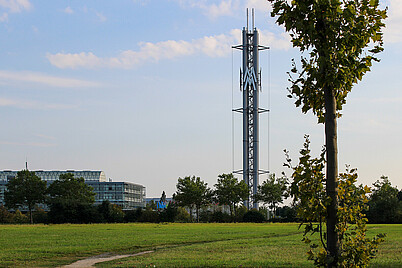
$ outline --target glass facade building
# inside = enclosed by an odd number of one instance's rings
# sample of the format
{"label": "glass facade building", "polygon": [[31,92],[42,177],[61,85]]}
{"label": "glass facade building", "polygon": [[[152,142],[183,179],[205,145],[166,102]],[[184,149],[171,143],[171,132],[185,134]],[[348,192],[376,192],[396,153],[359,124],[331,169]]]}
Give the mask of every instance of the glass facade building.
{"label": "glass facade building", "polygon": [[[84,178],[86,184],[87,184],[94,188],[95,196],[95,205],[100,204],[107,199],[110,203],[118,205],[124,210],[128,210],[145,207],[145,198],[146,194],[145,187],[141,185],[127,182],[118,182],[106,181],[106,177],[104,171],[77,171],[73,170],[59,171],[49,171],[37,170],[39,171],[34,171],[36,175],[49,184],[58,179],[61,174],[71,173],[77,178],[81,177]],[[6,185],[10,179],[15,178],[17,175],[18,171],[3,170],[5,171],[0,171],[0,205],[4,203],[4,192],[6,189]]]}
{"label": "glass facade building", "polygon": [[[69,173],[73,174],[76,178],[82,177],[87,182],[89,181],[106,182],[106,177],[104,172],[102,171],[77,171],[73,170],[59,171],[48,171],[38,170],[33,172],[44,181],[51,182],[57,180],[58,180],[60,175]],[[8,180],[17,176],[18,171],[17,171],[3,170],[5,171],[0,171],[0,182],[8,182]]]}
{"label": "glass facade building", "polygon": [[146,204],[145,203],[145,195],[146,197],[145,187],[141,185],[125,182],[87,182],[87,184],[93,187],[96,194],[95,199],[95,204],[99,204],[106,200],[110,201],[110,203],[118,205],[124,210],[130,210],[138,208],[144,208]]}

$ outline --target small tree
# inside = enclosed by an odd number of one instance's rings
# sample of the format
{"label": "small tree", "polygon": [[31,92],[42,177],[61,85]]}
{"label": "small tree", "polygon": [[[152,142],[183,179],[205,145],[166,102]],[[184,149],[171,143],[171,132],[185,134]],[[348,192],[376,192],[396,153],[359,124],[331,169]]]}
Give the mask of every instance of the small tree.
{"label": "small tree", "polygon": [[[292,167],[290,158],[287,153],[287,162],[285,165],[293,170],[292,177],[291,194],[297,204],[297,210],[298,216],[302,221],[300,226],[304,225],[304,236],[303,241],[311,246],[308,252],[308,259],[313,260],[316,266],[323,267],[333,263],[333,260],[328,253],[326,230],[323,225],[327,220],[328,216],[327,211],[332,200],[325,190],[325,186],[326,182],[323,170],[325,165],[325,149],[322,152],[319,158],[312,158],[310,154],[310,142],[307,136],[304,147],[300,152],[299,165]],[[356,170],[347,168],[346,173],[341,173],[339,177],[339,183],[337,215],[338,220],[335,228],[339,238],[339,253],[335,267],[367,267],[370,259],[373,258],[379,244],[385,236],[384,234],[378,234],[374,238],[370,239],[366,237],[366,224],[367,220],[363,212],[367,207],[368,200],[367,195],[370,191],[369,187],[360,185],[356,186],[357,176]],[[314,242],[310,237],[316,233],[319,233],[319,242]]]}
{"label": "small tree", "polygon": [[122,210],[119,206],[115,204],[111,204],[109,200],[104,200],[98,207],[98,211],[102,217],[104,222],[111,223],[116,223],[123,222],[124,218],[124,214]]}
{"label": "small tree", "polygon": [[158,211],[160,211],[164,209],[166,209],[167,206],[166,197],[165,191],[163,191],[160,199],[158,203],[157,202],[157,207]]}
{"label": "small tree", "polygon": [[166,208],[162,210],[159,211],[159,215],[161,223],[162,222],[174,222],[178,213],[178,209],[175,203],[170,201],[166,206]]}
{"label": "small tree", "polygon": [[58,180],[54,181],[48,188],[48,203],[50,207],[49,217],[51,221],[58,223],[69,222],[79,223],[80,222],[89,222],[98,221],[98,219],[94,220],[96,209],[91,206],[95,200],[95,194],[92,187],[87,185],[82,177],[80,178],[75,178],[73,174],[68,173],[66,174],[61,174]]}
{"label": "small tree", "polygon": [[177,189],[175,194],[173,196],[174,200],[181,206],[187,206],[190,210],[190,214],[192,217],[192,208],[195,207],[196,209],[196,214],[197,222],[199,222],[199,212],[200,208],[204,205],[210,204],[212,196],[212,191],[208,188],[207,184],[198,177],[192,176],[192,177],[188,176],[186,177],[178,179],[178,183],[176,185]]}
{"label": "small tree", "polygon": [[0,223],[12,223],[14,219],[14,215],[7,210],[3,205],[0,205]]}
{"label": "small tree", "polygon": [[317,115],[319,123],[325,123],[326,171],[326,193],[330,199],[327,209],[327,249],[328,257],[332,260],[328,265],[329,267],[336,266],[339,255],[339,235],[336,229],[337,222],[338,192],[338,159],[337,136],[337,119],[346,101],[347,94],[351,91],[354,84],[361,80],[364,74],[370,70],[373,61],[380,61],[374,56],[383,50],[383,44],[381,28],[386,25],[382,22],[386,17],[386,10],[379,10],[379,0],[296,0],[292,1],[284,0],[267,0],[273,4],[273,10],[270,16],[277,16],[277,23],[284,26],[286,31],[290,32],[292,44],[305,54],[301,58],[301,70],[294,65],[291,71],[296,77],[290,76],[291,87],[289,97],[295,98],[295,103],[298,108],[300,105],[303,113],[310,111]]}
{"label": "small tree", "polygon": [[157,208],[157,202],[156,204],[154,200],[151,200],[150,202],[146,204],[146,209],[149,210],[156,210]]}
{"label": "small tree", "polygon": [[368,203],[369,207],[367,214],[370,223],[402,223],[402,201],[397,197],[400,192],[396,187],[392,187],[391,183],[387,176],[381,176],[380,180],[377,180],[373,185],[374,187]]}
{"label": "small tree", "polygon": [[287,187],[288,181],[286,177],[276,178],[274,174],[270,174],[269,178],[260,185],[258,186],[257,193],[254,198],[256,201],[260,201],[268,205],[274,215],[275,215],[277,206],[282,203],[284,198],[288,197],[287,191]]}
{"label": "small tree", "polygon": [[4,194],[6,207],[16,209],[25,206],[27,207],[30,215],[30,219],[31,225],[33,222],[33,216],[32,212],[35,206],[36,205],[45,201],[46,186],[46,182],[41,180],[35,173],[27,170],[23,170],[18,172],[16,177],[10,180],[7,185],[7,189]]}
{"label": "small tree", "polygon": [[218,176],[217,184],[215,184],[214,199],[221,205],[229,205],[231,217],[235,213],[237,204],[242,201],[249,199],[249,188],[244,181],[238,181],[238,179],[234,177],[232,173],[228,174],[223,174]]}

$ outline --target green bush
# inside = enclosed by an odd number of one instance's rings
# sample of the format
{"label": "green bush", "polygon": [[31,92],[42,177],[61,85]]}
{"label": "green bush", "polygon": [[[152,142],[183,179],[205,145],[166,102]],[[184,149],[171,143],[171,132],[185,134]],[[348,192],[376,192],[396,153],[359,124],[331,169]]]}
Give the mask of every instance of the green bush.
{"label": "green bush", "polygon": [[206,210],[202,210],[200,213],[200,222],[211,222],[212,211]]}
{"label": "green bush", "polygon": [[98,211],[97,207],[90,204],[76,203],[53,202],[51,206],[48,214],[48,218],[49,222],[58,224],[65,223],[97,223],[102,222],[102,217]]}
{"label": "green bush", "polygon": [[143,211],[141,217],[139,218],[139,222],[143,222],[156,223],[160,222],[158,213],[159,212],[148,209]]}
{"label": "green bush", "polygon": [[191,218],[190,215],[185,208],[181,207],[178,207],[177,209],[177,213],[175,221],[184,223],[191,222]]}
{"label": "green bush", "polygon": [[122,210],[119,206],[110,203],[110,201],[106,200],[104,201],[103,201],[101,205],[98,206],[98,211],[102,219],[101,221],[103,222],[112,223],[119,223],[124,221],[124,214]]}
{"label": "green bush", "polygon": [[265,221],[265,219],[264,215],[260,212],[254,209],[250,210],[244,214],[243,218],[243,222],[248,222],[261,223]]}
{"label": "green bush", "polygon": [[177,207],[173,202],[169,202],[168,206],[166,208],[159,211],[159,220],[162,222],[174,222],[178,213],[177,208]]}
{"label": "green bush", "polygon": [[34,212],[33,213],[33,219],[34,223],[44,223],[44,224],[48,223],[48,217],[47,212],[40,208],[36,208]]}
{"label": "green bush", "polygon": [[140,208],[138,208],[135,210],[124,211],[124,221],[127,222],[138,222],[142,214],[142,209]]}
{"label": "green bush", "polygon": [[245,206],[241,205],[241,206],[236,208],[235,211],[235,217],[234,221],[237,222],[242,222],[243,220],[244,215],[246,214],[248,210]]}
{"label": "green bush", "polygon": [[9,212],[2,204],[0,207],[0,223],[13,223],[14,219],[14,214]]}
{"label": "green bush", "polygon": [[272,222],[298,222],[299,220],[297,217],[297,209],[294,207],[285,206],[283,207],[278,207],[276,211],[276,217],[272,219]]}
{"label": "green bush", "polygon": [[229,214],[221,212],[222,211],[217,211],[211,214],[211,222],[226,223],[233,222],[233,216],[232,218]]}
{"label": "green bush", "polygon": [[29,219],[27,215],[23,214],[20,210],[17,209],[15,212],[13,219],[13,223],[17,223],[21,224],[25,223],[29,223]]}

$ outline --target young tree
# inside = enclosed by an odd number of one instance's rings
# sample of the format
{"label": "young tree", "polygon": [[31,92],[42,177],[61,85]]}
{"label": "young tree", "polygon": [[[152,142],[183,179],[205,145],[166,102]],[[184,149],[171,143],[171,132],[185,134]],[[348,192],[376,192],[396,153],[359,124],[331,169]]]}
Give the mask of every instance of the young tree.
{"label": "young tree", "polygon": [[43,203],[45,200],[46,186],[46,182],[41,180],[35,173],[27,170],[23,170],[18,172],[16,177],[10,180],[7,185],[7,189],[4,194],[5,196],[5,203],[8,208],[18,208],[23,206],[27,206],[30,216],[30,221],[32,225],[33,221],[33,216],[32,212],[36,204]]}
{"label": "young tree", "polygon": [[124,214],[122,210],[119,206],[115,204],[111,204],[109,200],[105,200],[98,206],[98,210],[99,214],[103,217],[102,221],[109,223],[118,223],[123,222],[124,218]]}
{"label": "young tree", "polygon": [[1,203],[0,208],[0,223],[12,223],[14,219],[13,220],[14,216],[12,213],[10,213]]}
{"label": "young tree", "polygon": [[383,44],[381,28],[385,26],[383,21],[386,17],[386,10],[379,10],[379,0],[296,0],[290,2],[286,0],[267,0],[274,4],[271,16],[277,16],[277,23],[285,26],[286,31],[290,32],[293,46],[299,48],[306,56],[301,57],[302,68],[299,72],[294,62],[291,72],[298,75],[294,78],[290,76],[291,85],[289,97],[294,97],[296,106],[301,106],[302,112],[306,113],[311,109],[318,117],[318,121],[325,124],[326,168],[326,191],[331,200],[327,208],[327,235],[328,253],[332,258],[333,262],[327,266],[335,266],[339,253],[339,246],[338,235],[335,227],[337,223],[337,194],[338,190],[337,183],[338,174],[337,121],[342,105],[346,103],[346,96],[351,90],[353,85],[359,81],[365,73],[369,71],[373,61],[378,61],[375,55],[383,50]]}
{"label": "young tree", "polygon": [[276,178],[274,174],[270,174],[269,178],[260,185],[258,187],[257,193],[254,197],[256,201],[260,201],[268,205],[272,211],[274,216],[275,214],[277,205],[283,203],[283,198],[287,198],[287,187],[288,181],[286,177]]}
{"label": "young tree", "polygon": [[381,176],[380,180],[378,180],[373,184],[374,188],[368,202],[369,208],[367,214],[370,223],[402,223],[402,201],[398,197],[399,192],[397,188],[392,186],[387,176]]}
{"label": "young tree", "polygon": [[49,217],[51,221],[56,223],[71,222],[75,223],[84,222],[84,223],[94,221],[90,217],[95,217],[96,209],[91,207],[95,200],[95,194],[92,187],[87,185],[82,177],[80,178],[75,178],[73,174],[68,173],[66,174],[61,174],[58,180],[54,181],[48,188],[48,203],[50,207]]}
{"label": "young tree", "polygon": [[197,222],[199,222],[199,211],[201,206],[209,204],[211,202],[212,192],[208,187],[207,184],[198,177],[192,176],[192,177],[188,176],[183,178],[179,178],[176,186],[177,190],[173,197],[176,202],[181,206],[187,206],[190,210],[190,214],[192,217],[192,208],[195,207],[196,211]]}
{"label": "young tree", "polygon": [[[378,246],[383,240],[385,234],[379,234],[370,239],[366,235],[366,221],[364,211],[367,207],[368,200],[367,195],[370,191],[369,187],[355,184],[358,176],[356,170],[347,168],[346,173],[339,174],[339,183],[337,215],[338,219],[337,223],[335,227],[339,238],[339,254],[336,262],[334,265],[332,257],[328,255],[328,249],[325,242],[326,241],[325,230],[322,225],[326,222],[328,217],[327,210],[328,205],[331,201],[325,189],[326,180],[324,171],[325,161],[325,149],[322,152],[319,158],[312,158],[310,154],[310,142],[307,135],[305,138],[304,148],[300,150],[299,165],[292,167],[290,158],[286,152],[287,162],[285,165],[293,170],[292,176],[293,180],[291,187],[291,194],[297,207],[297,213],[302,222],[300,226],[304,225],[304,236],[303,241],[311,246],[308,252],[308,259],[313,260],[315,265],[319,267],[325,267],[329,265],[333,265],[337,267],[367,267],[370,259],[374,257],[376,251]],[[319,233],[320,243],[314,242],[309,238],[316,233]]]}
{"label": "young tree", "polygon": [[222,174],[218,176],[217,184],[215,186],[214,197],[218,203],[224,205],[228,205],[230,209],[230,213],[232,217],[236,209],[237,204],[242,201],[248,199],[250,193],[249,188],[244,181],[238,181],[238,179],[234,177],[232,173],[228,174]]}

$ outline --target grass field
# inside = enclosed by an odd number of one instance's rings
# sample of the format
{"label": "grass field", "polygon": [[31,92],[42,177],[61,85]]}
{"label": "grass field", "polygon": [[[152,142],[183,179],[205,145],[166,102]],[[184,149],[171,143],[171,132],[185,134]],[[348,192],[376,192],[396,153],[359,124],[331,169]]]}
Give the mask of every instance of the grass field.
{"label": "grass field", "polygon": [[[79,259],[108,252],[113,253],[132,253],[155,249],[154,253],[141,256],[122,259],[97,265],[103,267],[179,267],[312,267],[311,262],[306,260],[306,253],[307,247],[301,243],[301,233],[297,228],[298,224],[254,224],[239,223],[235,224],[104,224],[82,225],[0,225],[0,267],[55,267],[71,263]],[[372,267],[402,267],[402,225],[369,225],[369,236],[381,232],[387,233],[386,242],[381,245],[377,258],[372,261]]]}

